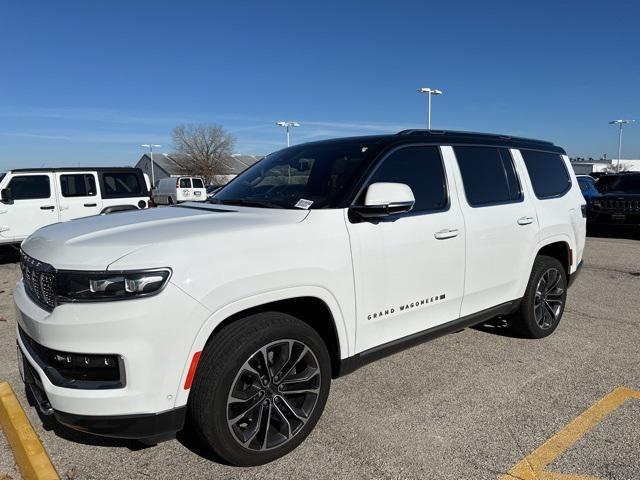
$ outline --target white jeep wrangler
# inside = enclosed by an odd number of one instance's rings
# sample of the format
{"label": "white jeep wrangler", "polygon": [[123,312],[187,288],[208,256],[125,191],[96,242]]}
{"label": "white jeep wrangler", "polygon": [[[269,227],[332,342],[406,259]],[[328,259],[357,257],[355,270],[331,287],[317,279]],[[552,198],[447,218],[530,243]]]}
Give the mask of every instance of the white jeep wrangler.
{"label": "white jeep wrangler", "polygon": [[41,228],[22,243],[22,279],[16,287],[15,302],[19,311],[17,338],[25,379],[42,410],[70,427],[97,434],[156,442],[180,430],[188,419],[208,446],[229,463],[246,466],[266,463],[294,449],[311,432],[325,407],[331,379],[399,349],[500,316],[523,335],[539,339],[554,332],[562,316],[568,288],[581,266],[585,239],[585,203],[564,150],[547,142],[496,135],[411,130],[392,135],[339,139],[299,145],[273,153],[241,174],[206,203],[187,203],[178,206],[87,218]]}

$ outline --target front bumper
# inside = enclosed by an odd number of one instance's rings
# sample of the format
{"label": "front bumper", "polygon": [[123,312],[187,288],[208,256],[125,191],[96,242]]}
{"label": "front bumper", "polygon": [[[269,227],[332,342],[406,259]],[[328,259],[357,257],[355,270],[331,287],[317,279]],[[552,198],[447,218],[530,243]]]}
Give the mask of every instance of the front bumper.
{"label": "front bumper", "polygon": [[591,207],[587,214],[587,220],[588,224],[596,226],[630,227],[635,227],[640,226],[640,211],[615,211],[595,208]]}
{"label": "front bumper", "polygon": [[[17,285],[14,294],[18,321],[17,342],[25,363],[25,380],[44,411],[48,408],[60,422],[73,428],[96,434],[127,438],[147,438],[178,430],[182,426],[185,405],[176,404],[177,394],[184,382],[190,349],[200,327],[210,313],[204,307],[170,283],[160,295],[147,298],[115,302],[67,304],[58,306],[51,312],[44,311],[28,297],[21,280]],[[49,349],[64,352],[76,352],[91,355],[116,354],[121,358],[123,370],[126,374],[126,385],[121,388],[70,388],[52,382],[50,370],[25,343],[21,337],[20,330],[34,341]],[[29,374],[34,381],[29,382]]]}
{"label": "front bumper", "polygon": [[175,408],[164,412],[151,414],[123,415],[110,416],[106,415],[97,416],[73,414],[53,409],[44,390],[42,382],[38,374],[24,356],[24,352],[20,351],[19,361],[23,362],[22,370],[25,387],[30,391],[40,410],[44,415],[52,415],[59,423],[75,430],[96,435],[116,438],[160,441],[174,437],[176,433],[183,429],[186,413],[186,406]]}

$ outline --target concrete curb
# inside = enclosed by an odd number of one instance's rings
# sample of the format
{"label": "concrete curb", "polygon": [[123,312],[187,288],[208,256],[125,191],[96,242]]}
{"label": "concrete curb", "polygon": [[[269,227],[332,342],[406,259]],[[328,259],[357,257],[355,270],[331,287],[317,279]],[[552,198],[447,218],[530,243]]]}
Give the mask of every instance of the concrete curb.
{"label": "concrete curb", "polygon": [[0,382],[0,424],[13,451],[14,458],[24,480],[59,480],[60,478],[53,465],[38,436],[33,429],[10,385],[5,382]]}

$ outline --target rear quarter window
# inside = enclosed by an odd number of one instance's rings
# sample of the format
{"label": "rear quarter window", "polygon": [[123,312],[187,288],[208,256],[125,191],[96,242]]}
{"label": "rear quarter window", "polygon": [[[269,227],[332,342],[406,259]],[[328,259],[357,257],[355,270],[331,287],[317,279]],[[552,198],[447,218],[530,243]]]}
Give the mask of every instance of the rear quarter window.
{"label": "rear quarter window", "polygon": [[101,172],[101,182],[103,186],[103,198],[121,198],[147,196],[146,186],[142,176],[135,172]]}
{"label": "rear quarter window", "polygon": [[521,150],[522,155],[532,184],[535,195],[540,199],[545,199],[557,197],[564,195],[570,188],[571,184],[571,180],[564,161],[559,154],[547,152],[528,150]]}

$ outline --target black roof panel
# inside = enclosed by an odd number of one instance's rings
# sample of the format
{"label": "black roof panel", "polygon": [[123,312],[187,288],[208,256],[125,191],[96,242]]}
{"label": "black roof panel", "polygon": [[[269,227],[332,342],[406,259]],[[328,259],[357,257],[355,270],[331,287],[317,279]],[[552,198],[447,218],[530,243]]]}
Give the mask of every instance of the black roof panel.
{"label": "black roof panel", "polygon": [[311,144],[335,142],[359,142],[397,144],[415,142],[445,145],[470,145],[503,147],[508,148],[542,150],[562,154],[567,154],[561,147],[556,146],[552,142],[508,135],[442,130],[426,130],[412,129],[402,131],[395,134],[363,136],[340,138],[309,142]]}

